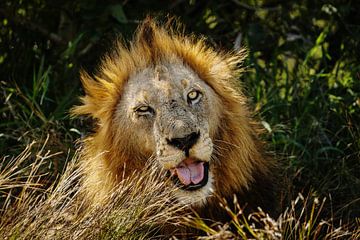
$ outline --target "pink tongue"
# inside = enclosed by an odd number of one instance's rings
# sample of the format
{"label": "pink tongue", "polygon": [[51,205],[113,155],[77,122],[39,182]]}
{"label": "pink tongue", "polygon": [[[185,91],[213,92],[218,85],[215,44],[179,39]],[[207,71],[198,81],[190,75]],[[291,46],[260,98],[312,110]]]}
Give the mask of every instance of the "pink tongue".
{"label": "pink tongue", "polygon": [[204,176],[204,169],[203,162],[190,162],[190,163],[185,160],[179,167],[175,168],[178,177],[182,184],[187,185],[192,184],[190,183],[196,184],[200,183],[203,180]]}

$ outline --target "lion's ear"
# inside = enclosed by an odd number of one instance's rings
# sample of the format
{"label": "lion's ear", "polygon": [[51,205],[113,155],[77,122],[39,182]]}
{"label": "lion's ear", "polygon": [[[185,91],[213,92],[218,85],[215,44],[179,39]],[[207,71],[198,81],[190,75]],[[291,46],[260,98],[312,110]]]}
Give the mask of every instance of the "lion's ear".
{"label": "lion's ear", "polygon": [[155,32],[157,28],[155,20],[152,17],[148,16],[146,18],[140,26],[136,35],[136,41],[143,44],[144,45],[148,46],[151,49],[153,47]]}
{"label": "lion's ear", "polygon": [[154,63],[155,62],[156,62],[161,54],[159,54],[160,50],[159,49],[159,35],[161,30],[160,29],[157,24],[156,20],[151,17],[152,16],[147,16],[147,17],[139,27],[136,33],[135,37],[135,41],[136,45],[142,49],[142,54],[143,54],[148,56],[150,61]]}
{"label": "lion's ear", "polygon": [[93,78],[86,72],[82,70],[80,73],[80,77],[83,87],[85,91],[85,96],[80,97],[81,105],[75,106],[70,110],[70,114],[73,116],[85,115],[90,116],[95,119],[104,119],[108,113],[110,113],[113,106],[114,96],[114,89],[116,89],[112,83],[97,77]]}

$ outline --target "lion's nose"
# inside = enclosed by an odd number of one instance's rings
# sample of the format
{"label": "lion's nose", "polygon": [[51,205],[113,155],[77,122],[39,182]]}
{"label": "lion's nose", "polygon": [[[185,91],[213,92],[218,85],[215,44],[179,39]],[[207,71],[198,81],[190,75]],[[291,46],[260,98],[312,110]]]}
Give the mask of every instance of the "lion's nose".
{"label": "lion's nose", "polygon": [[196,143],[199,138],[200,134],[199,132],[192,132],[192,133],[184,137],[180,138],[176,138],[166,139],[168,144],[173,146],[181,150],[183,150],[188,154],[189,149]]}

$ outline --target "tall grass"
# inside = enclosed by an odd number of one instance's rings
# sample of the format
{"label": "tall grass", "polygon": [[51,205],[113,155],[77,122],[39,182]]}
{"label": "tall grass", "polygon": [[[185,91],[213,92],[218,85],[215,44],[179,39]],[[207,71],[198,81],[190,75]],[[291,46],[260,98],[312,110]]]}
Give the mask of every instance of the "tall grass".
{"label": "tall grass", "polygon": [[0,227],[0,239],[148,239],[162,236],[159,231],[163,228],[164,224],[174,224],[178,221],[184,208],[172,201],[171,194],[172,190],[168,188],[161,174],[150,167],[144,172],[140,172],[123,181],[115,188],[108,204],[100,207],[86,205],[81,194],[81,183],[82,172],[78,164],[78,153],[69,160],[67,166],[63,173],[51,186],[45,186],[42,181],[46,174],[42,170],[42,165],[58,155],[45,151],[46,142],[41,150],[35,153],[36,158],[33,164],[23,166],[23,163],[29,160],[34,143],[28,146],[21,154],[1,166],[0,185],[1,196],[5,201],[1,208]]}
{"label": "tall grass", "polygon": [[327,198],[321,200],[311,196],[303,197],[300,193],[297,198],[291,201],[291,205],[284,210],[277,219],[272,218],[260,209],[256,212],[249,215],[245,215],[239,206],[236,197],[234,200],[235,209],[230,209],[224,200],[220,200],[220,205],[229,215],[232,219],[229,223],[223,224],[217,223],[210,225],[197,216],[185,218],[187,224],[201,230],[206,233],[206,236],[199,237],[199,239],[272,239],[276,240],[289,239],[356,239],[360,238],[360,227],[359,222],[352,225],[345,224],[339,220],[332,218],[323,218],[322,213]]}
{"label": "tall grass", "polygon": [[360,130],[359,79],[356,73],[360,71],[359,65],[349,59],[343,58],[338,59],[333,65],[329,64],[331,57],[328,47],[330,43],[326,40],[331,36],[331,31],[325,26],[308,47],[303,49],[303,58],[299,57],[296,51],[281,51],[270,58],[266,62],[261,59],[262,52],[250,52],[249,63],[249,72],[242,78],[251,86],[247,87],[249,96],[253,96],[255,107],[262,119],[264,127],[268,130],[268,139],[271,148],[276,154],[278,159],[282,159],[289,179],[287,194],[293,194],[290,199],[296,198],[298,192],[302,192],[306,195],[310,190],[318,197],[331,196],[334,216],[352,222],[360,213],[360,181],[358,173],[360,172]]}
{"label": "tall grass", "polygon": [[[281,214],[276,220],[261,210],[248,216],[243,214],[236,198],[234,200],[235,209],[231,209],[225,200],[219,198],[219,205],[228,213],[232,220],[227,223],[208,223],[172,199],[172,189],[168,185],[164,174],[149,166],[142,172],[135,173],[120,183],[109,197],[109,203],[103,206],[88,206],[83,198],[81,181],[82,175],[81,168],[78,164],[79,155],[75,154],[68,162],[67,166],[61,176],[48,187],[46,183],[46,172],[41,168],[59,154],[46,151],[46,141],[41,149],[32,154],[34,143],[27,146],[22,153],[8,161],[3,161],[0,177],[0,197],[4,200],[1,207],[0,228],[0,239],[160,239],[167,239],[172,237],[172,231],[183,228],[194,235],[177,235],[203,239],[354,239],[358,239],[360,235],[359,222],[348,225],[335,218],[323,218],[322,214],[326,200],[311,196],[305,198],[300,194]],[[35,156],[32,165],[22,164]],[[192,229],[198,231],[188,231]]]}

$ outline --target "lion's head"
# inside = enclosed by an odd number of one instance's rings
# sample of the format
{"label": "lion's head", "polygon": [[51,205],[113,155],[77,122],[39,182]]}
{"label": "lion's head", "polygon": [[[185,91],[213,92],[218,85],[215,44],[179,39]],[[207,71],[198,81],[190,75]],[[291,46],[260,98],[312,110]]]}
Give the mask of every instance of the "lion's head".
{"label": "lion's head", "polygon": [[220,196],[229,196],[234,193],[247,191],[255,180],[255,175],[267,174],[269,164],[261,152],[261,145],[257,139],[256,126],[246,106],[245,98],[240,90],[238,80],[244,53],[225,53],[216,51],[205,44],[204,39],[197,39],[192,36],[184,36],[164,27],[158,26],[154,20],[147,19],[139,28],[134,39],[127,48],[119,43],[115,48],[114,54],[105,57],[98,73],[93,77],[83,72],[81,77],[86,93],[82,100],[83,105],[76,107],[72,112],[91,116],[99,122],[95,133],[85,141],[85,158],[83,162],[87,176],[85,182],[89,195],[97,202],[105,196],[111,193],[111,188],[126,175],[135,170],[143,167],[148,159],[152,158],[158,167],[166,170],[173,183],[177,186],[176,197],[186,204],[200,205],[206,202],[213,193]]}

